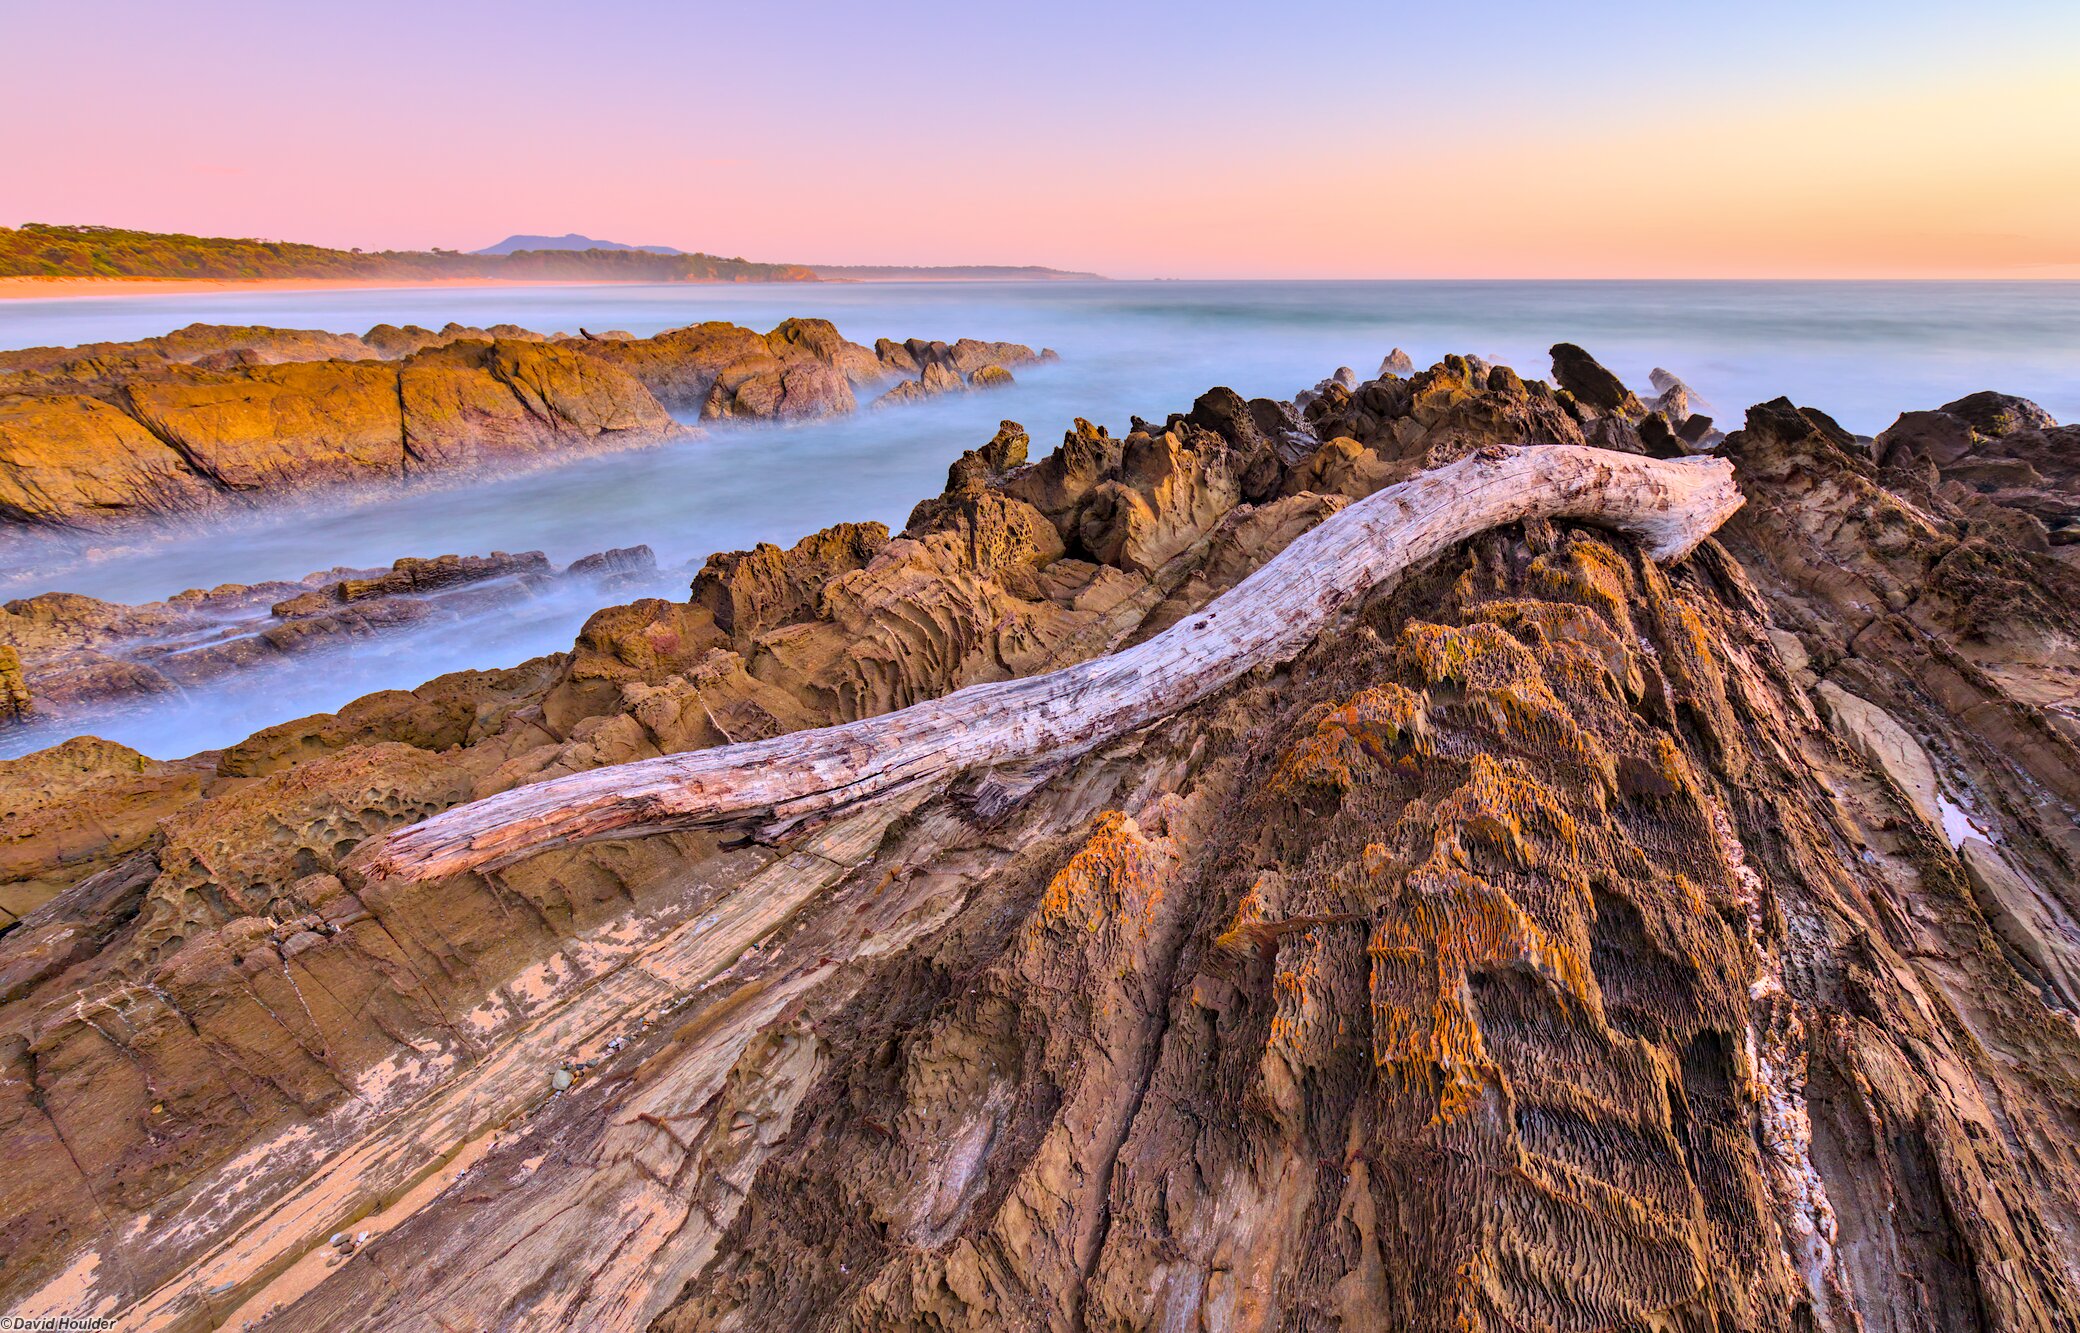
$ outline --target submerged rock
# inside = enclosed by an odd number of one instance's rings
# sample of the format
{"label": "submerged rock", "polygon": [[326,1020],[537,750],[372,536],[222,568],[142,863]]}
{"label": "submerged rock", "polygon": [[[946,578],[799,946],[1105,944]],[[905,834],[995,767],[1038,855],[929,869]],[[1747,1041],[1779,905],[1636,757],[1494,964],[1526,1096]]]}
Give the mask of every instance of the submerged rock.
{"label": "submerged rock", "polygon": [[0,670],[13,661],[15,673],[0,680],[24,704],[0,711],[0,726],[74,724],[141,696],[215,687],[247,667],[326,652],[358,639],[403,632],[430,619],[496,614],[499,607],[573,579],[601,587],[635,587],[657,576],[654,555],[644,546],[586,556],[558,574],[540,552],[400,559],[387,569],[323,571],[300,581],[188,591],[161,602],[131,606],[61,592],[14,600],[0,609]]}

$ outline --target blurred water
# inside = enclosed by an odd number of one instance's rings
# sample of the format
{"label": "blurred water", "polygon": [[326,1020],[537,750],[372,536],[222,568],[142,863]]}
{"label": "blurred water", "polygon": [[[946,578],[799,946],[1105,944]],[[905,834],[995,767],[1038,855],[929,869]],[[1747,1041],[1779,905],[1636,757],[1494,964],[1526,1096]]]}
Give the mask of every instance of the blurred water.
{"label": "blurred water", "polygon": [[[344,497],[80,551],[48,543],[12,553],[0,569],[0,598],[60,589],[122,601],[152,600],[191,587],[295,577],[336,565],[380,565],[400,556],[542,549],[558,564],[605,547],[649,543],[668,567],[764,540],[785,543],[834,521],[877,518],[899,528],[914,502],[938,491],[951,458],[987,439],[1001,417],[1024,422],[1043,452],[1078,415],[1122,431],[1131,413],[1158,420],[1215,384],[1285,398],[1346,363],[1368,376],[1397,344],[1422,366],[1449,352],[1471,352],[1546,377],[1551,342],[1577,341],[1639,389],[1657,364],[1684,377],[1731,430],[1748,404],[1783,395],[1830,412],[1852,430],[1874,434],[1898,414],[1989,387],[2029,396],[2063,420],[2080,419],[2080,283],[1236,282],[480,288],[227,293],[0,302],[0,348],[147,337],[196,320],[361,332],[375,323],[515,323],[544,331],[626,329],[639,335],[715,317],[765,329],[793,314],[829,317],[851,339],[973,336],[1057,347],[1061,363],[1019,371],[1015,389],[788,427],[728,427],[687,443],[574,461],[548,471],[356,499]],[[466,667],[496,666],[566,647],[590,607],[548,597],[481,624],[450,625],[357,644],[334,656],[92,721],[91,730],[162,756],[219,746],[267,724]],[[46,731],[0,737],[0,754],[16,754],[61,738]]]}

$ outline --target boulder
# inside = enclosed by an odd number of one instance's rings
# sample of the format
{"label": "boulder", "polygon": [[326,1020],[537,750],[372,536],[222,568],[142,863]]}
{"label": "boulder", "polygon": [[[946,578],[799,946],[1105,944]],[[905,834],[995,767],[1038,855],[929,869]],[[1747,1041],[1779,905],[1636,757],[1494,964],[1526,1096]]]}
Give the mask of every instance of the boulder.
{"label": "boulder", "polygon": [[2015,396],[1988,390],[1974,393],[1944,405],[1938,410],[1963,420],[1980,433],[1996,437],[2027,429],[2052,429],[2058,424],[2050,414],[2034,402]]}
{"label": "boulder", "polygon": [[1972,454],[1978,442],[1978,436],[1968,421],[1947,411],[1911,411],[1903,414],[1890,426],[1876,436],[1873,445],[1873,457],[1882,466],[1900,466],[1914,460],[1926,461],[1940,468],[1956,465]]}
{"label": "boulder", "polygon": [[1579,346],[1562,342],[1550,348],[1555,378],[1559,385],[1581,403],[1600,412],[1637,417],[1645,408],[1619,379]]}

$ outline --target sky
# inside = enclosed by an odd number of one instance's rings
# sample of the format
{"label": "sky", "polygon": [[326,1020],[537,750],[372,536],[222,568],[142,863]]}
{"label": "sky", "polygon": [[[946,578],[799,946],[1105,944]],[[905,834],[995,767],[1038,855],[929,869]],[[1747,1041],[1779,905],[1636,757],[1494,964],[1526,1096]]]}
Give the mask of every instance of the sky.
{"label": "sky", "polygon": [[1034,263],[1128,277],[2080,277],[2080,2],[1680,3],[1222,3],[911,4],[469,0],[246,3],[0,0],[0,222],[89,223],[377,248],[479,248],[514,232],[568,233],[777,261],[909,264]]}

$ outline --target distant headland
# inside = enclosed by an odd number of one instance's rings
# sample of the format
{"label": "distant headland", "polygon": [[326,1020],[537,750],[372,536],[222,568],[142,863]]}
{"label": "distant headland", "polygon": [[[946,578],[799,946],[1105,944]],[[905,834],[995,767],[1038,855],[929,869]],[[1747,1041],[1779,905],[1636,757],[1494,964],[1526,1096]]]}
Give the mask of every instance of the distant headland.
{"label": "distant headland", "polygon": [[736,283],[892,280],[1091,280],[1099,276],[1034,266],[967,266],[945,267],[820,266],[767,262],[601,240],[573,233],[561,237],[516,235],[483,250],[345,250],[302,243],[152,232],[109,227],[30,223],[0,230],[0,296],[29,297],[76,293],[115,294],[138,284],[156,288],[165,283],[224,285],[414,285],[426,283]]}

